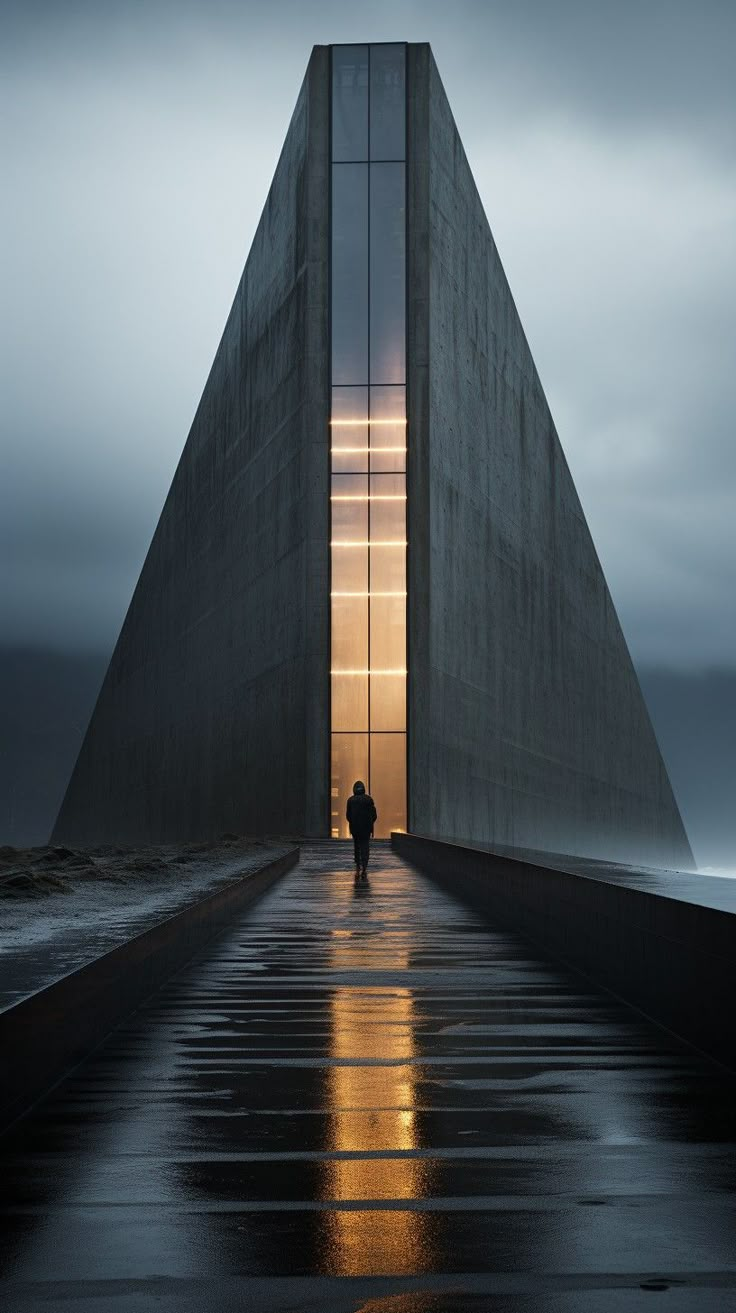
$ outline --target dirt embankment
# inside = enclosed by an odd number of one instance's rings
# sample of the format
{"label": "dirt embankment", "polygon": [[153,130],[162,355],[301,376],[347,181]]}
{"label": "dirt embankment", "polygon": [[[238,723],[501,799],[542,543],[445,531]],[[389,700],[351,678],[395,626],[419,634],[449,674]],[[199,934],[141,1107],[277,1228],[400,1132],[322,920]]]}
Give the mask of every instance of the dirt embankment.
{"label": "dirt embankment", "polygon": [[199,864],[237,859],[239,852],[251,859],[260,849],[266,855],[272,847],[283,847],[283,841],[254,839],[235,835],[224,835],[217,841],[179,845],[154,845],[146,847],[106,846],[88,849],[74,849],[62,846],[45,846],[21,849],[6,846],[0,847],[0,898],[11,899],[34,897],[41,898],[75,891],[90,881],[126,885],[160,885],[181,875],[183,868]]}

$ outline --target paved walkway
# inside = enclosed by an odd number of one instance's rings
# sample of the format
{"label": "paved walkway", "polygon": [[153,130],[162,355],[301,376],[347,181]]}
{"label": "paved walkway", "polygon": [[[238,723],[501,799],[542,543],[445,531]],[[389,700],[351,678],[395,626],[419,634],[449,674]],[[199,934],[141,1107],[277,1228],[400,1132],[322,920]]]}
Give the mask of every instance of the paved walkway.
{"label": "paved walkway", "polygon": [[345,846],[307,848],[301,864],[134,1017],[2,1146],[3,1268],[0,1302],[11,1313],[57,1309],[70,1313],[228,1313],[232,1311],[312,1313],[585,1313],[736,1309],[733,1084],[607,998],[537,956],[517,937],[496,931],[377,844],[369,891],[355,893]]}

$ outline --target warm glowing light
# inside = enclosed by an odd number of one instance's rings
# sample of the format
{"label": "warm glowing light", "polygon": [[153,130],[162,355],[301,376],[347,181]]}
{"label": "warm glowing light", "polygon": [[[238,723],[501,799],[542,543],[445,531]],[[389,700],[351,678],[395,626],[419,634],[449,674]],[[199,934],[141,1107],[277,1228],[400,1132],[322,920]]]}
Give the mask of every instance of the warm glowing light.
{"label": "warm glowing light", "polygon": [[[339,1204],[324,1215],[328,1230],[331,1272],[342,1277],[366,1274],[366,1255],[372,1272],[410,1273],[426,1270],[430,1248],[426,1215],[410,1206],[412,1200],[424,1200],[432,1196],[432,1168],[416,1151],[424,1145],[415,1111],[421,1069],[415,1065],[419,1019],[411,991],[404,989],[339,986],[329,995],[330,1039],[326,1086],[328,1146],[334,1155],[320,1166],[325,1178],[320,1197]],[[377,952],[375,941],[354,934],[351,938],[330,943],[330,964],[337,973],[384,965],[383,954],[388,953],[391,970],[404,970],[411,964],[408,947],[393,948],[391,940],[381,942]],[[356,1201],[381,1200],[405,1200],[408,1206],[387,1210],[372,1227],[370,1214],[355,1212]]]}
{"label": "warm glowing light", "polygon": [[406,495],[392,494],[333,494],[330,501],[406,501]]}
{"label": "warm glowing light", "polygon": [[334,591],[330,593],[331,597],[407,597],[406,591],[390,590],[392,591]]}
{"label": "warm glowing light", "polygon": [[406,417],[398,418],[352,418],[344,419],[334,418],[330,420],[330,425],[334,427],[362,427],[366,425],[373,427],[378,426],[384,426],[399,425],[406,426],[407,422]]}
{"label": "warm glowing light", "polygon": [[401,676],[405,677],[407,673],[406,669],[331,669],[331,675],[350,676]]}
{"label": "warm glowing light", "polygon": [[332,540],[330,544],[333,547],[394,547],[406,547],[408,543],[404,540],[389,540],[385,541],[365,540],[356,541],[346,540]]}
{"label": "warm glowing light", "polygon": [[330,452],[334,455],[351,454],[406,453],[408,447],[404,446],[373,446],[345,447],[332,447]]}

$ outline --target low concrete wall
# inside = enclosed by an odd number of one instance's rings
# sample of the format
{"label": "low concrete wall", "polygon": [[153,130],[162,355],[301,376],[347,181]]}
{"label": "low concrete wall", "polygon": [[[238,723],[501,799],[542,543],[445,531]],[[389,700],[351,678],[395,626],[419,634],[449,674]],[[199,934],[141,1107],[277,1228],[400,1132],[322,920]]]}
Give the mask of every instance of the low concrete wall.
{"label": "low concrete wall", "polygon": [[518,931],[703,1052],[736,1070],[736,915],[615,884],[457,845],[407,834],[393,834],[392,845],[399,854],[501,924]]}
{"label": "low concrete wall", "polygon": [[243,909],[298,862],[300,849],[295,849],[181,910],[171,917],[0,1013],[0,1051],[3,1060],[0,1081],[0,1130],[6,1128],[104,1040],[111,1030],[133,1011],[210,940],[228,927]]}

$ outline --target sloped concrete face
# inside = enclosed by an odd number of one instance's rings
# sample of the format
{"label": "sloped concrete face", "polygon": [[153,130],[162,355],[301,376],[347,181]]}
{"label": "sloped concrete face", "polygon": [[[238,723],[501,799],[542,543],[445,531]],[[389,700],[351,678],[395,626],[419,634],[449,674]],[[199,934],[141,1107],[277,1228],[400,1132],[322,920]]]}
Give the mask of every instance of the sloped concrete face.
{"label": "sloped concrete face", "polygon": [[328,357],[328,49],[313,52],[252,249],[200,404],[114,654],[54,832],[54,839],[83,843],[205,838],[230,830],[245,833],[325,833],[328,813]]}
{"label": "sloped concrete face", "polygon": [[429,46],[410,46],[409,246],[410,656],[410,828],[419,834],[691,866],[692,855],[615,610]]}

